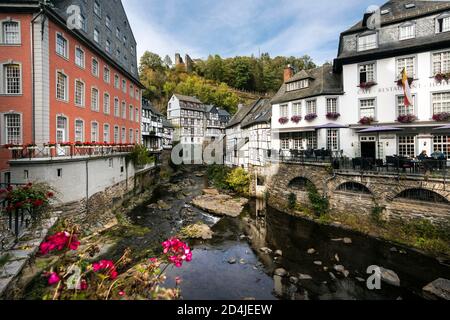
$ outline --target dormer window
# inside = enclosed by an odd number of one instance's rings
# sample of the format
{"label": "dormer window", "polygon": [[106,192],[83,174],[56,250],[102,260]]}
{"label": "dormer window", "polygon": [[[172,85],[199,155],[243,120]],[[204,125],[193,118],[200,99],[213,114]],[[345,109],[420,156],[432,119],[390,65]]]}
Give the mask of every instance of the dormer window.
{"label": "dormer window", "polygon": [[405,4],[405,8],[407,9],[410,9],[415,8],[416,5],[413,3],[408,3],[410,4]]}
{"label": "dormer window", "polygon": [[385,9],[381,10],[380,14],[383,15],[389,14],[390,12],[390,10],[388,9]]}
{"label": "dormer window", "polygon": [[358,51],[364,51],[368,50],[375,49],[378,47],[378,40],[377,33],[370,33],[372,34],[367,34],[359,36],[358,39]]}
{"label": "dormer window", "polygon": [[301,79],[303,80],[292,82],[287,84],[287,91],[293,91],[306,88],[309,87],[309,79]]}
{"label": "dormer window", "polygon": [[450,13],[444,13],[436,18],[436,33],[439,33],[446,32],[450,31]]}
{"label": "dormer window", "polygon": [[405,40],[415,38],[415,24],[413,23],[405,23],[399,27],[399,40]]}

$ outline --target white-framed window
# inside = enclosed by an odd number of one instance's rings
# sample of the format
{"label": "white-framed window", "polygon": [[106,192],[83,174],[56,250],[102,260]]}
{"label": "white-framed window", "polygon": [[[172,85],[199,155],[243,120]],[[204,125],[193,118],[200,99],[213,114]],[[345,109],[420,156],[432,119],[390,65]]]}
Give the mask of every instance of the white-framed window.
{"label": "white-framed window", "polygon": [[338,111],[338,98],[327,98],[326,101],[326,112],[329,113],[337,113]]}
{"label": "white-framed window", "polygon": [[106,15],[105,22],[106,27],[109,29],[111,29],[111,19],[109,15]]}
{"label": "white-framed window", "polygon": [[68,132],[67,117],[63,116],[57,116],[56,120],[57,124],[56,129],[56,142],[59,143],[67,142],[69,140],[68,137]]}
{"label": "white-framed window", "polygon": [[437,18],[436,21],[436,33],[439,33],[446,32],[450,31],[450,17],[449,13],[445,13]]}
{"label": "white-framed window", "polygon": [[433,115],[437,114],[447,112],[445,113],[450,113],[450,92],[441,92],[437,93],[433,93],[432,96],[432,101]]}
{"label": "white-framed window", "polygon": [[91,91],[91,110],[95,111],[99,111],[99,90],[96,88],[92,88]]}
{"label": "white-framed window", "polygon": [[21,41],[20,23],[16,21],[6,21],[1,24],[2,30],[2,44],[10,45],[14,45],[22,43],[21,42]]}
{"label": "white-framed window", "polygon": [[290,150],[290,139],[289,134],[282,134],[284,135],[280,135],[280,146],[281,150]]}
{"label": "white-framed window", "polygon": [[95,28],[94,31],[94,37],[93,37],[95,42],[98,43],[100,42],[100,34],[99,30]]}
{"label": "white-framed window", "polygon": [[124,127],[122,127],[121,132],[121,141],[122,143],[126,143],[126,128]]}
{"label": "white-framed window", "polygon": [[378,37],[377,33],[373,33],[371,34],[358,36],[358,51],[364,51],[374,49],[378,47]]}
{"label": "white-framed window", "polygon": [[296,102],[292,104],[292,116],[301,116],[302,112],[302,103],[300,102]]}
{"label": "white-framed window", "polygon": [[104,74],[103,72],[104,77],[102,78],[104,78],[104,82],[105,82],[109,84],[110,82],[110,69],[106,66],[104,66]]}
{"label": "white-framed window", "polygon": [[411,135],[403,135],[398,137],[398,152],[399,156],[413,158],[416,156],[415,145],[415,136]]}
{"label": "white-framed window", "polygon": [[128,118],[127,117],[126,103],[124,100],[122,103],[122,118],[124,119]]}
{"label": "white-framed window", "polygon": [[306,101],[306,113],[309,114],[317,114],[317,100],[310,100]]}
{"label": "white-framed window", "polygon": [[[139,89],[137,89],[136,88],[135,97],[139,102],[140,98],[140,93]],[[169,105],[170,107],[170,102]]]}
{"label": "white-framed window", "polygon": [[440,151],[445,154],[446,158],[446,159],[450,159],[450,135],[437,135],[433,136],[433,151],[435,152]]}
{"label": "white-framed window", "polygon": [[121,88],[120,87],[120,80],[118,75],[116,74],[115,73],[114,80],[114,87],[117,89]]}
{"label": "white-framed window", "polygon": [[79,19],[80,22],[81,28],[85,33],[87,30],[87,26],[86,19],[84,15],[80,14],[79,17],[80,21]]}
{"label": "white-framed window", "polygon": [[140,118],[139,117],[139,108],[135,108],[135,121],[138,122],[139,122]]}
{"label": "white-framed window", "polygon": [[94,1],[94,12],[97,16],[101,18],[101,7],[99,2],[98,1]]}
{"label": "white-framed window", "polygon": [[135,143],[139,143],[141,140],[139,132],[139,129],[136,129],[135,132]]}
{"label": "white-framed window", "polygon": [[116,28],[116,36],[119,40],[120,38],[120,33],[121,33],[119,28]]}
{"label": "white-framed window", "polygon": [[6,113],[8,114],[4,114],[4,119],[5,129],[4,133],[5,137],[5,144],[10,144],[21,145],[22,143],[22,122],[21,115],[16,113]]}
{"label": "white-framed window", "polygon": [[297,81],[288,83],[287,86],[287,91],[293,91],[306,88],[309,87],[309,79],[304,79]]}
{"label": "white-framed window", "polygon": [[433,75],[435,75],[441,73],[449,73],[450,71],[450,51],[442,51],[444,52],[433,53],[432,57],[433,67]]}
{"label": "white-framed window", "polygon": [[375,76],[375,63],[369,63],[367,64],[363,64],[359,66],[359,82],[360,84],[365,83],[374,82],[376,81]]}
{"label": "white-framed window", "polygon": [[85,67],[85,52],[80,47],[76,47],[75,50],[75,64],[80,67],[83,68]]}
{"label": "white-framed window", "polygon": [[129,143],[134,143],[134,133],[133,129],[130,128],[129,131]]}
{"label": "white-framed window", "polygon": [[125,79],[122,79],[122,89],[125,94],[127,91],[127,83]]}
{"label": "white-framed window", "polygon": [[110,142],[110,128],[109,124],[104,124],[103,129],[103,142],[108,143]]}
{"label": "white-framed window", "polygon": [[405,40],[415,38],[415,23],[406,23],[408,24],[404,24],[399,27],[399,40]]}
{"label": "white-framed window", "polygon": [[68,85],[67,87],[68,78],[63,72],[59,71],[57,73],[56,98],[59,100],[66,101],[68,101]]}
{"label": "white-framed window", "polygon": [[328,129],[327,132],[327,150],[335,151],[339,151],[339,130],[335,129]]}
{"label": "white-framed window", "polygon": [[416,59],[415,56],[409,56],[411,57],[407,57],[397,58],[396,64],[397,62],[397,78],[400,79],[403,71],[405,68],[409,78],[415,78],[416,72],[415,63]]}
{"label": "white-framed window", "polygon": [[413,95],[413,98],[412,105],[406,106],[405,103],[405,96],[403,95],[399,95],[401,96],[397,96],[397,112],[398,116],[411,115],[415,115],[415,95]]}
{"label": "white-framed window", "polygon": [[75,80],[75,101],[75,105],[84,107],[85,105],[85,85],[83,81],[79,80]]}
{"label": "white-framed window", "polygon": [[61,56],[67,59],[68,59],[68,41],[61,33],[57,33],[56,36],[56,53]]}
{"label": "white-framed window", "polygon": [[130,93],[130,97],[134,98],[134,88],[133,84],[130,84],[129,93]]}
{"label": "white-framed window", "polygon": [[80,119],[76,119],[75,122],[75,142],[84,142],[84,121]]}
{"label": "white-framed window", "polygon": [[129,107],[129,120],[132,121],[134,120],[134,108],[131,104]]}
{"label": "white-framed window", "polygon": [[21,65],[16,63],[9,63],[3,65],[3,88],[4,86],[3,94],[12,95],[22,94],[22,74]]}
{"label": "white-framed window", "polygon": [[287,117],[289,116],[288,105],[286,104],[282,104],[284,105],[280,105],[280,117]]}
{"label": "white-framed window", "polygon": [[111,41],[107,39],[105,43],[105,48],[108,53],[111,53]]}
{"label": "white-framed window", "polygon": [[114,100],[114,116],[116,117],[120,117],[120,103],[118,98],[116,97]]}
{"label": "white-framed window", "polygon": [[99,77],[99,63],[97,59],[93,58],[92,61],[92,74],[97,77]]}
{"label": "white-framed window", "polygon": [[103,106],[103,112],[106,114],[110,114],[110,95],[108,93],[104,93]]}
{"label": "white-framed window", "polygon": [[96,122],[91,122],[91,142],[99,142],[99,132],[98,123]]}
{"label": "white-framed window", "polygon": [[364,118],[364,117],[376,119],[375,100],[376,99],[373,98],[369,99],[361,99],[360,102],[360,108],[359,110],[360,114],[360,118]]}
{"label": "white-framed window", "polygon": [[314,150],[318,148],[317,133],[315,132],[306,132],[306,136],[307,146],[308,149],[312,149]]}
{"label": "white-framed window", "polygon": [[119,131],[119,127],[118,126],[114,126],[114,143],[119,143],[120,141]]}

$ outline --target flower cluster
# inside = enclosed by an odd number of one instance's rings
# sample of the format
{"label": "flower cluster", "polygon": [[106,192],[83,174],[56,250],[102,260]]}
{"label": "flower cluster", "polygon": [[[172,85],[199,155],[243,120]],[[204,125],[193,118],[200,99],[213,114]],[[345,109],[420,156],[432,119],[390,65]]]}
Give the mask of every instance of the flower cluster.
{"label": "flower cluster", "polygon": [[167,255],[169,262],[178,267],[182,267],[183,261],[190,262],[192,259],[192,253],[190,248],[187,244],[176,238],[172,238],[162,243],[163,249],[164,254]]}
{"label": "flower cluster", "polygon": [[279,123],[282,125],[283,125],[289,122],[289,119],[286,117],[282,117],[279,119]]}
{"label": "flower cluster", "polygon": [[107,260],[101,260],[100,262],[96,263],[95,262],[92,266],[93,271],[97,273],[102,271],[106,271],[108,276],[112,280],[116,279],[118,275],[118,273],[115,266],[113,261]]}
{"label": "flower cluster", "polygon": [[433,120],[439,122],[450,121],[450,113],[446,112],[441,112],[443,113],[438,113],[433,115]]}
{"label": "flower cluster", "polygon": [[378,84],[373,81],[368,81],[370,82],[363,82],[359,84],[359,87],[362,89],[368,89],[372,87],[373,86],[377,85]]}
{"label": "flower cluster", "polygon": [[437,73],[434,77],[437,82],[440,83],[443,81],[448,81],[450,78],[450,73]]}
{"label": "flower cluster", "polygon": [[334,112],[328,112],[326,115],[327,119],[334,120],[338,119],[341,116],[340,113]]}
{"label": "flower cluster", "polygon": [[64,231],[48,237],[47,241],[42,243],[40,246],[40,253],[44,255],[48,254],[48,253],[56,250],[59,251],[66,249],[66,248],[74,251],[78,249],[80,243],[76,234],[72,234],[66,231]]}
{"label": "flower cluster", "polygon": [[3,148],[7,149],[18,148],[22,148],[25,146],[18,144],[7,144],[3,145]]}
{"label": "flower cluster", "polygon": [[316,113],[312,113],[310,114],[309,114],[305,116],[305,120],[310,121],[312,121],[317,118],[317,114]]}
{"label": "flower cluster", "polygon": [[30,183],[22,187],[14,188],[11,186],[9,186],[5,189],[0,189],[0,195],[2,198],[7,200],[7,205],[6,210],[10,212],[16,209],[36,209],[40,208],[49,203],[49,199],[55,195],[51,192],[45,192],[40,188],[35,186],[31,183]]}
{"label": "flower cluster", "polygon": [[297,115],[293,116],[292,115],[291,120],[292,122],[298,124],[302,119],[302,117]]}
{"label": "flower cluster", "polygon": [[405,114],[407,115],[402,115],[398,116],[397,121],[401,123],[411,123],[418,119],[416,117],[416,116],[412,114]]}
{"label": "flower cluster", "polygon": [[373,121],[374,123],[374,118],[372,117],[364,117],[360,119],[359,123],[363,125],[370,125]]}

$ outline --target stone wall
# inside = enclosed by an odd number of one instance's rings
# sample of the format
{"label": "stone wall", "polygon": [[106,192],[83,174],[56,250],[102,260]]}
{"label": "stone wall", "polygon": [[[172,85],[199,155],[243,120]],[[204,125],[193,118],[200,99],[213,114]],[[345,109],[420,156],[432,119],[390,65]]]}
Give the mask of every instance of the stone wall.
{"label": "stone wall", "polygon": [[[280,164],[273,176],[268,179],[267,185],[269,205],[282,210],[287,209],[289,193],[294,193],[297,197],[297,202],[302,205],[309,205],[308,193],[305,189],[293,187],[290,184],[293,179],[301,177],[310,181],[320,193],[326,195],[330,202],[331,214],[338,213],[361,215],[370,215],[375,207],[384,208],[383,216],[387,219],[400,219],[404,220],[421,219],[426,219],[435,224],[446,225],[450,222],[450,189],[445,180],[439,179],[426,179],[422,177],[403,177],[378,174],[340,173],[334,173],[328,165],[312,165]],[[411,189],[417,189],[430,191],[446,199],[448,203],[443,203],[414,200],[396,197],[402,192]],[[349,182],[358,183],[368,188],[368,194],[351,191],[339,191],[339,186]]]}

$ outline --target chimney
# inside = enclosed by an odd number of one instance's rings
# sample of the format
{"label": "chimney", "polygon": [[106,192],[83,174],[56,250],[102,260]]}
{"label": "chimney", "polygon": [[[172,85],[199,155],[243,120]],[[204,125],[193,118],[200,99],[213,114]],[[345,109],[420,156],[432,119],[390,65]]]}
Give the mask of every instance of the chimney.
{"label": "chimney", "polygon": [[284,82],[285,82],[292,78],[294,74],[294,71],[291,65],[289,64],[284,70]]}

